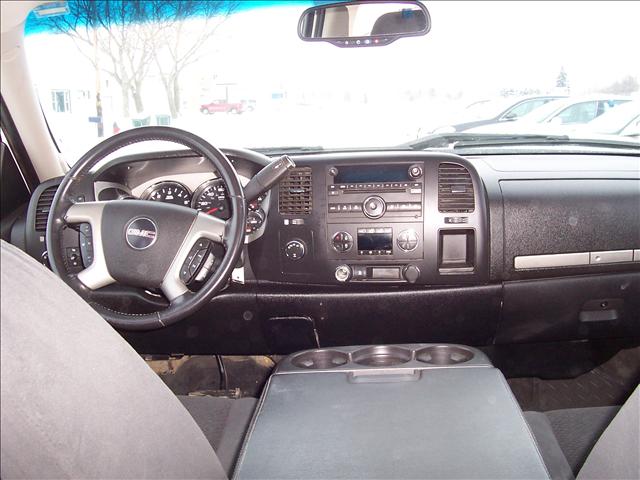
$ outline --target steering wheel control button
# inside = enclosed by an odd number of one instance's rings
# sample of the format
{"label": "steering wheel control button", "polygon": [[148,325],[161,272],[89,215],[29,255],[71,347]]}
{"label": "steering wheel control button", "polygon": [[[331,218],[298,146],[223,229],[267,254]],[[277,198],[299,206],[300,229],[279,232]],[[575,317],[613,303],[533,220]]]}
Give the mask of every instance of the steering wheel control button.
{"label": "steering wheel control button", "polygon": [[194,244],[186,258],[180,270],[180,278],[185,284],[189,284],[197,275],[209,253],[211,243],[205,239],[200,239]]}
{"label": "steering wheel control button", "polygon": [[369,196],[363,203],[362,208],[365,215],[370,218],[374,219],[382,217],[384,214],[386,209],[386,205],[384,201],[381,197],[377,196]]}
{"label": "steering wheel control button", "polygon": [[143,250],[152,246],[155,242],[157,238],[157,226],[154,221],[146,217],[138,217],[131,220],[127,225],[125,229],[125,238],[128,245],[135,250]]}
{"label": "steering wheel control button", "polygon": [[66,257],[68,266],[73,268],[74,270],[81,267],[81,261],[80,252],[77,247],[67,247],[66,250]]}
{"label": "steering wheel control button", "polygon": [[403,231],[398,235],[397,242],[398,247],[404,251],[413,251],[417,247],[419,239],[416,231],[412,229],[408,229]]}
{"label": "steering wheel control button", "polygon": [[285,256],[290,260],[296,261],[301,260],[305,256],[306,252],[306,245],[303,241],[295,239],[288,242],[285,247]]}
{"label": "steering wheel control button", "polygon": [[333,235],[331,244],[335,251],[342,253],[348,252],[353,246],[353,237],[347,232],[342,231],[336,233]]}
{"label": "steering wheel control button", "polygon": [[92,231],[91,227],[89,223],[81,223],[80,226],[80,249],[82,262],[85,268],[89,266],[93,263],[93,246]]}

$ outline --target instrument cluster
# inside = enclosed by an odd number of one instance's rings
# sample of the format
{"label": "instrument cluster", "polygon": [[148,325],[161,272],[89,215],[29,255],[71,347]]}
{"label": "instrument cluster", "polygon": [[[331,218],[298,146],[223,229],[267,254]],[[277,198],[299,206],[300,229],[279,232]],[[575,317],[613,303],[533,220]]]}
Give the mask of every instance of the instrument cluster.
{"label": "instrument cluster", "polygon": [[[218,178],[205,181],[192,192],[185,184],[175,181],[164,181],[151,185],[140,195],[143,200],[157,201],[190,207],[223,220],[228,220],[233,214],[229,200],[226,186],[223,180]],[[263,224],[266,216],[263,204],[266,198],[266,194],[261,194],[258,198],[250,202],[248,206],[247,221],[245,229],[246,234],[255,233]]]}

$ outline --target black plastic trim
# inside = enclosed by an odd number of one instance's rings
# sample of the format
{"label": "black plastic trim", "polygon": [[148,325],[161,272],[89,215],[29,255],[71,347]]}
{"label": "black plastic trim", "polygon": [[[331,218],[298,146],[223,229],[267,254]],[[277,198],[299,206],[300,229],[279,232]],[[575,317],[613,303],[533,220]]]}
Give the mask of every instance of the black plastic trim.
{"label": "black plastic trim", "polygon": [[28,153],[21,138],[3,97],[0,95],[0,123],[10,149],[14,156],[14,158],[29,191],[33,192],[40,183],[39,178],[34,168]]}

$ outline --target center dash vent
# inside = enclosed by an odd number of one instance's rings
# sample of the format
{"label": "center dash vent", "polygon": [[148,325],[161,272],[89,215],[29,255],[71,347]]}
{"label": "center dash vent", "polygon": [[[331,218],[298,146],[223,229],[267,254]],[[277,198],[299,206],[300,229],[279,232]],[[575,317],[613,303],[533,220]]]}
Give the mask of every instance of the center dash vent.
{"label": "center dash vent", "polygon": [[438,170],[438,207],[440,212],[445,213],[469,213],[473,212],[475,208],[474,191],[472,179],[468,170],[464,167],[460,165],[451,163],[440,163]]}
{"label": "center dash vent", "polygon": [[47,222],[50,209],[58,186],[54,186],[44,189],[37,201],[35,219],[35,230],[41,232],[46,231]]}
{"label": "center dash vent", "polygon": [[312,207],[312,171],[310,167],[298,167],[291,170],[287,176],[280,182],[279,187],[279,204],[278,202],[279,213],[283,215],[307,215],[311,213]]}

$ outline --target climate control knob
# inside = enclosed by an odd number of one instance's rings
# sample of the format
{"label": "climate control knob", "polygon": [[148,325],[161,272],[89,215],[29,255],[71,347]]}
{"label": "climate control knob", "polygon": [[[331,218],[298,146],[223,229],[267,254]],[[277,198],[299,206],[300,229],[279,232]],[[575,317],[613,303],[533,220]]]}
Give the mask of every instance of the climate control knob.
{"label": "climate control knob", "polygon": [[352,273],[352,268],[347,265],[341,265],[336,268],[335,273],[335,278],[340,282],[344,282],[348,281],[351,277]]}
{"label": "climate control knob", "polygon": [[353,245],[353,237],[347,232],[342,231],[334,234],[331,242],[332,246],[337,252],[342,253],[349,251]]}
{"label": "climate control knob", "polygon": [[419,239],[416,231],[412,229],[401,231],[397,238],[397,243],[398,247],[404,251],[413,251],[417,247]]}
{"label": "climate control knob", "polygon": [[305,243],[301,240],[294,239],[290,241],[285,245],[284,252],[286,257],[291,260],[296,261],[302,259],[306,253],[306,247]]}
{"label": "climate control knob", "polygon": [[363,201],[362,209],[364,214],[368,217],[374,219],[382,217],[386,210],[386,205],[384,201],[381,197],[377,196],[370,196]]}

